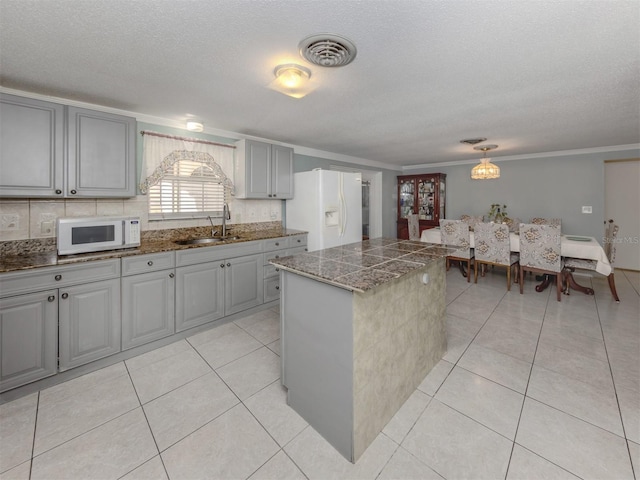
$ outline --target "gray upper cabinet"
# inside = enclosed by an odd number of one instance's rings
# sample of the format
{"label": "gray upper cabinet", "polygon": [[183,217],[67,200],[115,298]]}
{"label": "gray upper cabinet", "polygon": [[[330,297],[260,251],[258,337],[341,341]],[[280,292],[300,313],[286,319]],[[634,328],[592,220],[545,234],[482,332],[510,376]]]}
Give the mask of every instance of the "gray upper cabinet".
{"label": "gray upper cabinet", "polygon": [[58,310],[58,294],[57,289],[52,290],[0,299],[0,349],[2,353],[0,357],[0,392],[43,378],[56,374],[57,370]]}
{"label": "gray upper cabinet", "polygon": [[63,105],[4,94],[0,94],[0,196],[59,197],[63,196],[64,120],[65,114]]}
{"label": "gray upper cabinet", "polygon": [[72,197],[135,197],[135,138],[136,122],[134,118],[72,107],[68,107],[68,156],[67,173],[68,177],[67,194]]}
{"label": "gray upper cabinet", "polygon": [[1,94],[0,114],[0,197],[44,197],[67,198],[130,197],[135,196],[136,137],[135,133],[136,123],[135,118],[95,111],[11,95]]}
{"label": "gray upper cabinet", "polygon": [[237,143],[235,167],[235,193],[237,198],[250,199],[284,199],[293,198],[293,148],[251,140],[242,140]]}

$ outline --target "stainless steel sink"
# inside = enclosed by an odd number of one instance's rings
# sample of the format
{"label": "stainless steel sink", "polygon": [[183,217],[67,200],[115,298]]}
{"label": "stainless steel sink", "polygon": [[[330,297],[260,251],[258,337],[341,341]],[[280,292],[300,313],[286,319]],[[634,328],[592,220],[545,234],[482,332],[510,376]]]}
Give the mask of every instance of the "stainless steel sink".
{"label": "stainless steel sink", "polygon": [[183,245],[203,244],[214,243],[231,240],[236,240],[240,238],[239,236],[227,236],[223,237],[216,237],[202,238],[183,240],[179,240],[175,242],[176,244]]}

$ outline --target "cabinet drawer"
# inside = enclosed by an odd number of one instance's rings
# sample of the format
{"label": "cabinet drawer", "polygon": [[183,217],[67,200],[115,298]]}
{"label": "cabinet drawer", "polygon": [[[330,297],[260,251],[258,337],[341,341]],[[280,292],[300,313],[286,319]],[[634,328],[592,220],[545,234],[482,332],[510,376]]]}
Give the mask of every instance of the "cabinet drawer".
{"label": "cabinet drawer", "polygon": [[277,238],[268,239],[264,240],[264,251],[273,251],[288,248],[289,244],[287,237],[281,237]]}
{"label": "cabinet drawer", "polygon": [[280,298],[280,275],[263,280],[264,282],[264,303],[269,302]]}
{"label": "cabinet drawer", "polygon": [[107,259],[66,266],[46,267],[27,271],[11,272],[0,275],[0,295],[4,297],[24,293],[30,293],[52,288],[57,288],[66,286],[116,278],[120,276],[120,259]]}
{"label": "cabinet drawer", "polygon": [[125,276],[173,268],[175,267],[175,257],[174,252],[163,252],[161,253],[151,254],[122,258],[122,276]]}
{"label": "cabinet drawer", "polygon": [[265,265],[263,270],[265,279],[271,277],[278,276],[279,274],[280,269],[274,265],[268,264],[269,265]]}
{"label": "cabinet drawer", "polygon": [[305,246],[307,245],[307,235],[305,234],[303,235],[297,235],[288,237],[288,244],[290,248]]}
{"label": "cabinet drawer", "polygon": [[269,260],[282,258],[291,255],[289,249],[284,249],[286,250],[281,250],[270,252],[265,253],[263,254],[264,260],[264,265],[269,265]]}

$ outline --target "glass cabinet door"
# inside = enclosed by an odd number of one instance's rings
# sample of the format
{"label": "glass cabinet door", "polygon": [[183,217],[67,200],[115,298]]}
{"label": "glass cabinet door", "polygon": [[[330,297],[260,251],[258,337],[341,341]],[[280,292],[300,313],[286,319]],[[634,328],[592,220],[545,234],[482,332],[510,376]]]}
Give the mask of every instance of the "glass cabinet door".
{"label": "glass cabinet door", "polygon": [[436,178],[426,178],[418,180],[418,212],[420,220],[434,220],[434,210],[436,190]]}
{"label": "glass cabinet door", "polygon": [[438,220],[440,219],[444,219],[446,218],[445,205],[446,207],[445,194],[445,182],[443,179],[440,183],[439,202],[439,215]]}
{"label": "glass cabinet door", "polygon": [[400,199],[399,197],[400,207],[400,218],[408,218],[408,215],[414,213],[415,182],[410,179],[406,180],[401,180],[399,187],[399,191]]}

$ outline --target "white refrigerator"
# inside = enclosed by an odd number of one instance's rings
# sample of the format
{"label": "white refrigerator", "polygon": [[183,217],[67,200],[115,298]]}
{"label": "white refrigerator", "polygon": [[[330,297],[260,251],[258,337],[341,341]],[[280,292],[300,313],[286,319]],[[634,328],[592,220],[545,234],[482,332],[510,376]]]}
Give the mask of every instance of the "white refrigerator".
{"label": "white refrigerator", "polygon": [[294,198],[286,201],[286,209],[285,216],[286,228],[308,231],[308,251],[314,251],[329,248],[362,240],[362,182],[360,173],[348,173],[336,171],[316,169],[311,171],[294,173]]}

